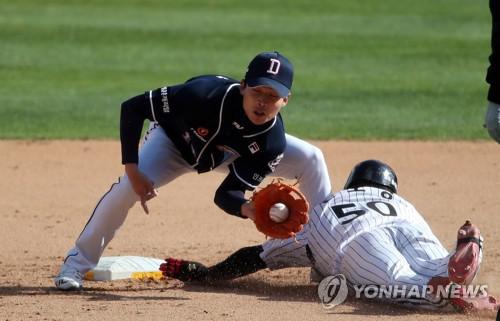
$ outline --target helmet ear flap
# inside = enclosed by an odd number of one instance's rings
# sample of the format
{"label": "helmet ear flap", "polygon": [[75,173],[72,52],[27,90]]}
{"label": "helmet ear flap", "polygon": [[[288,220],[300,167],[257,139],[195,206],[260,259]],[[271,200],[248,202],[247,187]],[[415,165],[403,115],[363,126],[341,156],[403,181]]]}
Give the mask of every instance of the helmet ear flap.
{"label": "helmet ear flap", "polygon": [[397,181],[397,177],[393,169],[389,165],[377,160],[366,160],[356,165],[351,172],[345,184],[345,189],[363,186],[371,186],[386,189],[394,193],[397,193],[398,182]]}

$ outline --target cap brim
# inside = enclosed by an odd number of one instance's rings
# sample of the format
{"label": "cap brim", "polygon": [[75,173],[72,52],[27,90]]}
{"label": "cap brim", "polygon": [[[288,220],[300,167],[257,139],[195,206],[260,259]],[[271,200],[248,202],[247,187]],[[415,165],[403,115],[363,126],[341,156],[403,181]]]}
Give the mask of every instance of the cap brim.
{"label": "cap brim", "polygon": [[285,86],[279,82],[275,80],[269,78],[259,77],[260,78],[247,79],[246,82],[250,87],[265,86],[270,87],[277,92],[280,97],[288,97],[290,94],[290,90]]}

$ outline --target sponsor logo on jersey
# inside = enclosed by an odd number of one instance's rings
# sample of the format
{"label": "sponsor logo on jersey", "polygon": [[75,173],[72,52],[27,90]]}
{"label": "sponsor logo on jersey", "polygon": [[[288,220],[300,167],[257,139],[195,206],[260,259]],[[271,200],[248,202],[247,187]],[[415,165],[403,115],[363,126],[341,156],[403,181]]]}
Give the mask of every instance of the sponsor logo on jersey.
{"label": "sponsor logo on jersey", "polygon": [[253,177],[251,178],[254,180],[260,183],[261,182],[263,181],[264,177],[257,173],[254,173]]}
{"label": "sponsor logo on jersey", "polygon": [[268,162],[268,166],[272,172],[274,172],[276,167],[280,162],[283,157],[283,154],[279,154],[275,159]]}
{"label": "sponsor logo on jersey", "polygon": [[202,127],[198,127],[196,130],[197,134],[203,137],[207,136],[209,132],[207,128]]}
{"label": "sponsor logo on jersey", "polygon": [[167,91],[167,87],[162,87],[161,89],[161,93],[162,99],[161,97],[162,105],[162,109],[164,113],[170,113],[170,109],[168,100]]}
{"label": "sponsor logo on jersey", "polygon": [[248,147],[251,153],[254,154],[260,150],[260,149],[259,145],[255,142],[254,142],[252,143],[248,146]]}
{"label": "sponsor logo on jersey", "polygon": [[244,127],[240,125],[240,124],[235,121],[233,121],[232,125],[236,128],[240,130],[244,129]]}

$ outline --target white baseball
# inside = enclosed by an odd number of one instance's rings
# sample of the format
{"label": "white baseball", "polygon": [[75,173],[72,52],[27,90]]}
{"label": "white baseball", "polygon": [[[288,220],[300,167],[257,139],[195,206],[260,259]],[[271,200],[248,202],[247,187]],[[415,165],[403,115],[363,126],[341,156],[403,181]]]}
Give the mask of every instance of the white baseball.
{"label": "white baseball", "polygon": [[288,218],[289,214],[289,211],[285,204],[281,203],[276,203],[270,208],[269,213],[270,219],[275,222],[280,223],[284,221]]}

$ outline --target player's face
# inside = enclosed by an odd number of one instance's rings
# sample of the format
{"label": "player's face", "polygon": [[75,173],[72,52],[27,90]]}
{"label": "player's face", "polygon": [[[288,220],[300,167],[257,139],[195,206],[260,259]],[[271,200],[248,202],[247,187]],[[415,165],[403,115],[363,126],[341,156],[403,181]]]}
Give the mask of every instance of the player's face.
{"label": "player's face", "polygon": [[246,115],[253,124],[260,125],[272,120],[278,113],[288,102],[288,97],[280,97],[276,91],[270,87],[264,86],[249,87],[242,83],[240,88],[243,96],[243,108]]}

